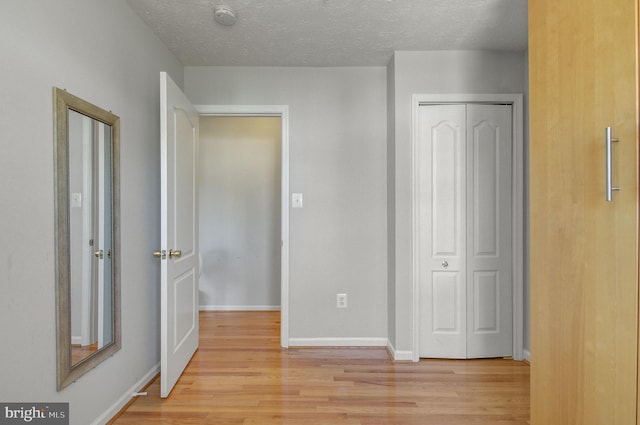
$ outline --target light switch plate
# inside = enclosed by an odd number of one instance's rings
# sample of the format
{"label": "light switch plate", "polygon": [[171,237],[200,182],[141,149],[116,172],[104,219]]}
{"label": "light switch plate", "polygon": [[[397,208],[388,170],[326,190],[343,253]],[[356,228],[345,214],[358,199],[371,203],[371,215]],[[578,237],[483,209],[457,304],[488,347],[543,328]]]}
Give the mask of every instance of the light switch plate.
{"label": "light switch plate", "polygon": [[82,193],[71,193],[71,207],[73,208],[77,208],[82,207]]}
{"label": "light switch plate", "polygon": [[292,208],[303,208],[303,194],[301,193],[292,193]]}

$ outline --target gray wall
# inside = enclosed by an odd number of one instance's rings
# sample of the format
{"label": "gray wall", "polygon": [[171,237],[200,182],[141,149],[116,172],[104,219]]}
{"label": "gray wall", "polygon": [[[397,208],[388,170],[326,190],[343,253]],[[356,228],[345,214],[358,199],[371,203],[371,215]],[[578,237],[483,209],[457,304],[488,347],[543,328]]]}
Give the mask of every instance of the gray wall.
{"label": "gray wall", "polygon": [[200,199],[200,253],[202,260],[200,283],[200,308],[223,309],[233,307],[237,309],[280,308],[281,214],[281,117],[200,117],[199,181]]}
{"label": "gray wall", "polygon": [[[387,338],[387,324],[386,135],[386,71],[385,67],[342,68],[185,67],[185,93],[194,104],[289,105],[290,121],[290,192],[304,193],[304,208],[290,210],[290,338],[347,338],[354,337]],[[348,293],[348,309],[336,309],[336,293]]]}
{"label": "gray wall", "polygon": [[[130,9],[124,0],[3,0],[0,4],[0,99],[0,124],[2,143],[0,159],[0,198],[2,251],[0,261],[0,401],[62,401],[71,403],[71,425],[87,425],[114,405],[122,395],[159,363],[159,266],[150,253],[159,247],[159,191],[158,174],[159,152],[159,71],[166,70],[180,84],[183,80],[183,67]],[[122,350],[60,393],[56,391],[55,288],[52,86],[57,86],[115,113],[121,117],[122,287]]]}
{"label": "gray wall", "polygon": [[387,67],[387,162],[386,166],[387,180],[387,196],[386,200],[387,224],[387,298],[387,307],[388,321],[387,325],[388,339],[395,350],[396,332],[396,299],[395,294],[396,264],[395,257],[396,253],[395,222],[395,158],[395,119],[396,115],[395,102],[396,97],[395,88],[395,62],[392,58]]}
{"label": "gray wall", "polygon": [[391,113],[395,124],[394,134],[389,139],[390,149],[395,155],[389,166],[389,208],[394,214],[395,231],[391,235],[396,241],[390,257],[390,269],[394,268],[395,274],[389,281],[389,291],[393,293],[395,298],[388,297],[390,302],[395,304],[395,317],[389,319],[396,332],[389,331],[390,341],[398,351],[411,351],[412,335],[412,289],[411,272],[412,268],[411,173],[412,166],[411,151],[411,95],[417,94],[460,93],[523,93],[525,89],[525,54],[521,52],[451,51],[431,51],[427,52],[396,52],[388,68],[393,70],[391,85],[395,94],[394,109]]}

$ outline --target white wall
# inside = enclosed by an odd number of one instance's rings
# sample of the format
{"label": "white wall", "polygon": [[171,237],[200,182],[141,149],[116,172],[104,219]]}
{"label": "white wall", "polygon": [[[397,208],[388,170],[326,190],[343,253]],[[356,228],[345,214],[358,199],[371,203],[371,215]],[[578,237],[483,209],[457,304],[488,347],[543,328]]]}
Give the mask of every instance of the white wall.
{"label": "white wall", "polygon": [[[183,81],[183,68],[179,63],[130,9],[124,0],[3,0],[0,4],[0,100],[0,123],[2,146],[0,158],[0,233],[3,246],[0,257],[0,401],[44,401],[70,402],[71,425],[87,425],[116,403],[120,397],[159,362],[159,266],[150,253],[159,247],[159,189],[157,165],[159,161],[159,71],[166,70],[179,83]],[[122,295],[122,350],[61,392],[56,392],[55,283],[52,86],[57,86],[115,113],[121,117]]]}
{"label": "white wall", "polygon": [[281,271],[281,249],[281,117],[200,117],[199,183],[200,199],[200,252],[202,259],[200,282],[200,306],[206,309],[224,309],[232,307],[239,309],[280,308]]}
{"label": "white wall", "polygon": [[[185,93],[194,104],[290,105],[290,191],[304,193],[304,208],[290,210],[290,338],[348,338],[352,337],[387,338],[386,188],[386,68],[309,68],[185,67]],[[348,293],[349,302],[348,309],[336,309],[336,293]]]}
{"label": "white wall", "polygon": [[412,266],[411,171],[412,167],[411,148],[411,94],[466,93],[523,93],[525,89],[525,54],[520,52],[454,51],[431,51],[426,52],[396,52],[388,69],[393,69],[390,85],[395,97],[394,108],[391,112],[395,126],[394,134],[389,139],[390,149],[395,156],[389,165],[389,207],[394,215],[395,231],[391,236],[395,238],[394,249],[390,257],[390,268],[394,268],[394,276],[389,280],[390,291],[394,293],[395,317],[389,319],[396,333],[389,332],[391,342],[398,351],[411,351],[413,302],[411,274]]}

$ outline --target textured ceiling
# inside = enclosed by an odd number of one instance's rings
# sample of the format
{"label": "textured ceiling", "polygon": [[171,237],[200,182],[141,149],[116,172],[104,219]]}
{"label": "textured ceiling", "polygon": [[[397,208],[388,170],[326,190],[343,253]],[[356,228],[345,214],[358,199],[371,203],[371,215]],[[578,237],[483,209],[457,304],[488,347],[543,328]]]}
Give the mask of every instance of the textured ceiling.
{"label": "textured ceiling", "polygon": [[[219,65],[258,66],[385,66],[395,50],[502,50],[521,51],[527,48],[527,0],[127,0],[132,8],[185,66]],[[238,21],[234,27],[224,27],[214,22],[213,9],[218,4],[230,5],[237,13]]]}

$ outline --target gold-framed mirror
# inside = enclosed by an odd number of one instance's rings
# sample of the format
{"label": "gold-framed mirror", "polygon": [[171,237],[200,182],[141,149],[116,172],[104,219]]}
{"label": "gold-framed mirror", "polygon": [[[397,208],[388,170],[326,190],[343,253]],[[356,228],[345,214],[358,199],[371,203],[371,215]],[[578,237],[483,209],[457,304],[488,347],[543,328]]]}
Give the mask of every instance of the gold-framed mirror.
{"label": "gold-framed mirror", "polygon": [[54,86],[54,136],[56,223],[56,309],[57,331],[57,387],[60,391],[120,349],[121,343],[120,320],[120,216],[119,147],[120,117]]}

